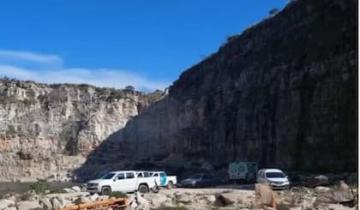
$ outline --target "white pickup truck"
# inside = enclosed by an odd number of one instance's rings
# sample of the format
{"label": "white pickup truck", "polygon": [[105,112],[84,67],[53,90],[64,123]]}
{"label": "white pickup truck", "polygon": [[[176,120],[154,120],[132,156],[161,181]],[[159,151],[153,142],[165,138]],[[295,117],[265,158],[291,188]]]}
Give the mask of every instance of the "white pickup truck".
{"label": "white pickup truck", "polygon": [[173,188],[177,183],[177,177],[175,176],[169,176],[163,171],[151,171],[149,172],[151,176],[156,178],[156,182],[159,186],[164,187]]}
{"label": "white pickup truck", "polygon": [[111,171],[106,174],[100,178],[95,180],[92,180],[87,183],[87,191],[91,193],[100,193],[104,195],[108,195],[112,192],[117,191],[123,192],[125,193],[138,191],[142,193],[146,193],[157,185],[154,177],[148,176],[139,176],[139,171]]}

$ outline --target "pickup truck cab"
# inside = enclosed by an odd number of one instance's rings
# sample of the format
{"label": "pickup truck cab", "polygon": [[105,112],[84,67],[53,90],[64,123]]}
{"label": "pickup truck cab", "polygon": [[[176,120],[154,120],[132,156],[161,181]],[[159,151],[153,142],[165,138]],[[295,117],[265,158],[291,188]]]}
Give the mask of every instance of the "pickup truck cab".
{"label": "pickup truck cab", "polygon": [[156,182],[160,187],[164,187],[173,188],[177,183],[177,177],[175,176],[169,176],[163,171],[151,171],[150,174],[153,177],[155,177]]}
{"label": "pickup truck cab", "polygon": [[138,191],[142,193],[146,193],[149,192],[149,189],[155,187],[155,181],[154,177],[148,176],[149,177],[142,176],[139,177],[137,171],[111,171],[106,174],[100,178],[95,180],[92,180],[87,183],[87,191],[91,193],[100,193],[108,196],[111,192],[118,191],[126,193],[129,192],[133,192]]}

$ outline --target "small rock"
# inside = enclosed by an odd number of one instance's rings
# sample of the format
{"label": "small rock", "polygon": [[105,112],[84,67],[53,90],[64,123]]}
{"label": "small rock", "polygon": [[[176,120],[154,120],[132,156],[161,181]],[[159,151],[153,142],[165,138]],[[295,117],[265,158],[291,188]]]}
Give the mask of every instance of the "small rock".
{"label": "small rock", "polygon": [[288,209],[290,210],[304,210],[300,207],[292,207],[290,208]]}
{"label": "small rock", "polygon": [[339,182],[339,187],[338,185],[339,190],[349,190],[350,189],[348,185],[342,180]]}
{"label": "small rock", "polygon": [[91,199],[90,198],[85,196],[82,196],[80,197],[73,202],[78,205],[79,204],[87,203],[91,202]]}
{"label": "small rock", "polygon": [[235,202],[222,194],[216,194],[215,197],[216,198],[215,205],[220,206],[225,206],[232,205],[234,202],[235,204]]}
{"label": "small rock", "polygon": [[315,186],[315,192],[319,193],[323,193],[328,192],[331,190],[330,188],[321,186],[317,186],[316,188]]}
{"label": "small rock", "polygon": [[210,195],[205,197],[208,202],[212,204],[215,203],[216,199],[216,196],[214,195]]}
{"label": "small rock", "polygon": [[20,210],[28,210],[37,209],[41,209],[41,208],[40,204],[36,201],[21,201],[17,203],[17,209]]}
{"label": "small rock", "polygon": [[97,200],[104,200],[109,198],[109,196],[105,195],[100,195],[102,196],[98,196]]}
{"label": "small rock", "polygon": [[73,186],[71,189],[75,192],[81,192],[81,188],[78,186]]}
{"label": "small rock", "polygon": [[58,198],[55,197],[51,199],[52,206],[54,210],[61,209],[63,207],[61,203],[58,199]]}
{"label": "small rock", "polygon": [[71,197],[65,197],[61,195],[58,195],[57,198],[58,199],[60,203],[63,207],[69,204],[71,204]]}
{"label": "small rock", "polygon": [[138,205],[137,204],[135,200],[131,200],[129,203],[130,208],[132,209],[136,209]]}
{"label": "small rock", "polygon": [[42,200],[41,198],[39,202],[43,207],[43,208],[47,210],[51,210],[52,208],[52,204],[48,198],[42,198]]}
{"label": "small rock", "polygon": [[95,194],[89,196],[90,201],[94,201],[98,200],[99,196],[96,192]]}
{"label": "small rock", "polygon": [[73,193],[76,192],[72,189],[68,188],[64,188],[63,191],[65,191],[67,193]]}
{"label": "small rock", "polygon": [[191,198],[188,196],[187,196],[184,194],[177,193],[176,195],[175,193],[175,198],[178,203],[188,204],[192,202]]}

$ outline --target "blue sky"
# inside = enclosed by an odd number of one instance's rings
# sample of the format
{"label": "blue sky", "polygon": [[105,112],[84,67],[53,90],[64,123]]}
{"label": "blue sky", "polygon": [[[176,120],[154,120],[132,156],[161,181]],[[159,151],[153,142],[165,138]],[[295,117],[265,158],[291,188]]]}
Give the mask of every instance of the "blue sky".
{"label": "blue sky", "polygon": [[146,90],[161,89],[169,85],[178,78],[181,72],[192,66],[217,49],[231,35],[237,34],[268,16],[268,12],[273,8],[283,8],[288,0],[138,0],[96,0],[38,0],[34,1],[14,0],[5,0],[0,2],[0,27],[2,31],[0,35],[0,74],[21,79],[29,79],[42,82],[56,82],[89,83],[101,86],[110,86],[120,88],[128,84],[134,85],[137,89]]}

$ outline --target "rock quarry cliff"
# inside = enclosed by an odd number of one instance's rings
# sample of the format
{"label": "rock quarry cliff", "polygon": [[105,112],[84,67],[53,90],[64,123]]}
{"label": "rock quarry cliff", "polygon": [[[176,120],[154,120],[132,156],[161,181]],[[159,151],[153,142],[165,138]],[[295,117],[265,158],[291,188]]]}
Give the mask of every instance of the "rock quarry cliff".
{"label": "rock quarry cliff", "polygon": [[87,85],[56,84],[52,85],[41,84],[28,81],[21,81],[5,79],[0,79],[0,181],[32,181],[38,178],[48,178],[54,180],[65,180],[71,178],[72,170],[83,164],[88,154],[112,133],[124,127],[127,121],[140,113],[151,103],[161,97],[163,93],[159,91],[150,94],[146,94],[129,89],[121,90],[106,88],[99,88]]}
{"label": "rock quarry cliff", "polygon": [[232,36],[219,50],[204,60],[182,73],[169,89],[169,94],[129,121],[125,127],[114,133],[98,147],[90,153],[86,162],[76,173],[80,176],[88,176],[98,171],[124,168],[149,167],[150,163],[167,168],[201,168],[205,165],[216,170],[226,169],[229,162],[237,160],[258,162],[260,167],[279,167],[287,170],[317,172],[355,171],[357,167],[357,28],[356,14],[357,1],[353,0],[293,0],[281,11],[244,31],[239,35]]}

